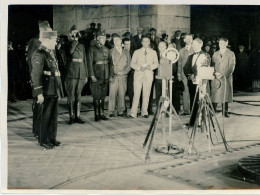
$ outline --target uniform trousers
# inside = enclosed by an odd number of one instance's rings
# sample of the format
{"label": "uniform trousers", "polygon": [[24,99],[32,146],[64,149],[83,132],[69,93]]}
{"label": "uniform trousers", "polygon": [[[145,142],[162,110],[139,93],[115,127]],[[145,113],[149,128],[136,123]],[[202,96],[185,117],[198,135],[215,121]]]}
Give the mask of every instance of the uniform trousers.
{"label": "uniform trousers", "polygon": [[32,132],[34,135],[38,135],[40,126],[41,116],[41,104],[37,104],[37,100],[35,99],[34,98],[32,107],[33,113],[33,128]]}
{"label": "uniform trousers", "polygon": [[108,89],[109,81],[108,79],[99,79],[101,80],[97,80],[97,82],[93,82],[91,81],[90,85],[91,93],[93,97],[93,100],[104,100],[106,97]]}
{"label": "uniform trousers", "polygon": [[119,114],[123,114],[125,110],[125,96],[127,89],[127,74],[126,76],[118,77],[120,76],[115,76],[109,84],[109,100],[108,109],[110,114],[114,114],[116,101],[116,98],[118,102],[117,109]]}
{"label": "uniform trousers", "polygon": [[85,80],[83,79],[77,79],[65,78],[65,87],[68,97],[68,102],[72,102],[76,100],[78,102],[82,101],[81,100],[81,93],[85,84]]}
{"label": "uniform trousers", "polygon": [[154,76],[152,75],[154,74],[153,71],[149,70],[147,70],[143,72],[139,71],[135,71],[134,76],[134,91],[133,104],[131,110],[131,116],[133,117],[137,117],[137,113],[140,96],[142,90],[142,105],[141,114],[142,116],[147,115],[148,115],[148,110],[147,112],[148,107],[151,88]]}
{"label": "uniform trousers", "polygon": [[45,143],[49,141],[53,141],[56,140],[57,130],[58,107],[58,98],[54,96],[44,96],[44,101],[41,105],[40,104],[38,109],[40,116],[39,115],[40,122],[38,123],[39,125],[39,135],[38,137],[40,145],[41,143]]}

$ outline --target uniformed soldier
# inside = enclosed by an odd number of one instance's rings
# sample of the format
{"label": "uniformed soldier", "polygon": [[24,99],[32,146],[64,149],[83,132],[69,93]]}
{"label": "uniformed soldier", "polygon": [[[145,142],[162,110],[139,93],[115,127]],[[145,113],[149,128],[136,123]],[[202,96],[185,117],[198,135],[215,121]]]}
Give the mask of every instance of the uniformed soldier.
{"label": "uniformed soldier", "polygon": [[110,75],[109,71],[108,58],[109,50],[104,46],[106,39],[106,35],[104,31],[102,31],[97,33],[97,39],[96,43],[92,46],[90,48],[88,52],[88,74],[90,78],[91,76],[91,82],[90,86],[91,90],[91,93],[93,97],[93,101],[95,116],[95,121],[104,120],[108,120],[104,113],[104,100],[106,96],[108,90],[109,80],[109,75]]}
{"label": "uniformed soldier", "polygon": [[[40,109],[38,109],[42,106],[39,104],[37,104],[37,100],[34,98],[32,107],[33,115],[33,125],[32,132],[34,136],[38,139],[39,129],[40,125]],[[38,37],[34,37],[36,38],[32,38],[28,43],[28,51],[27,62],[29,66],[29,73],[31,73],[32,67],[31,58],[32,60],[32,54],[40,48],[41,44]]]}
{"label": "uniformed soldier", "polygon": [[82,124],[86,123],[80,118],[81,98],[81,92],[86,82],[87,84],[88,78],[87,62],[86,55],[84,45],[79,43],[78,40],[80,36],[79,31],[77,30],[75,25],[73,25],[70,30],[70,35],[72,40],[70,42],[70,49],[68,58],[68,62],[66,68],[65,83],[65,87],[68,97],[68,102],[67,102],[69,113],[70,121],[69,119],[69,124],[73,124],[74,122]]}
{"label": "uniformed soldier", "polygon": [[33,89],[33,96],[37,102],[40,106],[39,110],[40,116],[39,115],[40,122],[38,123],[39,127],[39,140],[40,145],[47,149],[51,149],[55,146],[59,146],[61,143],[56,140],[57,130],[57,120],[58,112],[57,108],[58,104],[58,99],[60,96],[60,88],[61,86],[60,73],[58,69],[58,64],[54,52],[56,43],[57,35],[57,31],[52,31],[47,21],[42,21],[44,22],[39,22],[40,32],[40,38],[41,46],[32,54],[31,59],[31,78]]}

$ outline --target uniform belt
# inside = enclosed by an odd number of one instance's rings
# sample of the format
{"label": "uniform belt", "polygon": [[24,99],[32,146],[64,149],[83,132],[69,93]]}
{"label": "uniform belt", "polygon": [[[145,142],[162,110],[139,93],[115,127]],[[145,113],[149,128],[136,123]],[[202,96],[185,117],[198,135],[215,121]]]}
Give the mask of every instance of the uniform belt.
{"label": "uniform belt", "polygon": [[79,63],[83,62],[83,59],[81,58],[75,59],[77,58],[73,58],[72,61],[75,62],[79,62]]}
{"label": "uniform belt", "polygon": [[108,61],[106,60],[102,61],[96,61],[95,64],[107,64]]}
{"label": "uniform belt", "polygon": [[[43,71],[44,75],[50,76],[53,75],[51,71],[44,71],[44,73]],[[59,77],[60,76],[60,72],[59,71],[55,71],[54,75]]]}

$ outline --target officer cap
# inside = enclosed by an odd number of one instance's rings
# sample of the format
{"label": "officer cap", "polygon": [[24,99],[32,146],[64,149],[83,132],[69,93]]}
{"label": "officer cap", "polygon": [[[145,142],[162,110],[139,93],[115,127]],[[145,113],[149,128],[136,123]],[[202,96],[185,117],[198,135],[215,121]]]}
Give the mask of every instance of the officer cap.
{"label": "officer cap", "polygon": [[105,31],[100,31],[98,32],[97,33],[97,37],[102,36],[106,37],[106,35]]}
{"label": "officer cap", "polygon": [[89,25],[91,26],[95,26],[97,24],[93,22]]}
{"label": "officer cap", "polygon": [[175,33],[180,32],[182,31],[178,30],[176,31],[175,32]]}
{"label": "officer cap", "polygon": [[42,21],[38,21],[39,30],[42,31],[46,31],[51,29],[48,21],[46,20]]}
{"label": "officer cap", "polygon": [[38,23],[40,32],[40,36],[39,40],[41,41],[43,39],[48,39],[57,38],[57,31],[54,31],[51,29],[49,24],[48,21],[44,20],[46,21],[39,21]]}

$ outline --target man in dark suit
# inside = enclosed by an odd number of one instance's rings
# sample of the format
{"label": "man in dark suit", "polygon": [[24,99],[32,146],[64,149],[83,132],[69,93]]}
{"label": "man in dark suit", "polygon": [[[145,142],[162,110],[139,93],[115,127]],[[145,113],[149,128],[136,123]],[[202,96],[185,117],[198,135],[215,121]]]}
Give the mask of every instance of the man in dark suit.
{"label": "man in dark suit", "polygon": [[143,32],[143,28],[139,27],[137,29],[137,36],[136,34],[133,38],[133,49],[134,51],[138,49],[142,48],[142,44],[141,44],[143,36],[144,38]]}
{"label": "man in dark suit", "polygon": [[60,96],[60,89],[61,85],[60,72],[59,72],[57,60],[54,53],[56,43],[57,35],[57,31],[52,31],[47,21],[42,21],[44,22],[39,22],[40,34],[39,43],[41,43],[41,47],[37,42],[37,50],[33,52],[30,59],[31,63],[31,70],[30,74],[33,88],[33,96],[36,102],[40,107],[38,111],[39,116],[37,116],[40,122],[36,124],[39,125],[39,135],[38,140],[41,146],[47,149],[51,149],[55,146],[59,146],[61,143],[56,140],[57,130],[58,106],[58,98],[62,96]]}
{"label": "man in dark suit", "polygon": [[175,43],[176,47],[176,48],[178,51],[185,46],[185,44],[183,38],[181,36],[181,31],[179,30],[178,29],[175,33],[174,37],[171,41],[171,43]]}
{"label": "man in dark suit", "polygon": [[156,29],[155,28],[151,28],[150,31],[151,36],[150,41],[151,39],[151,45],[152,49],[153,49],[158,52],[158,45],[160,41],[160,38],[156,36]]}
{"label": "man in dark suit", "polygon": [[87,76],[88,76],[87,63],[86,54],[85,50],[84,45],[79,43],[78,40],[79,36],[79,31],[77,30],[75,25],[74,24],[70,30],[71,40],[69,46],[70,46],[70,50],[68,56],[68,62],[66,68],[65,81],[65,85],[66,91],[68,95],[68,102],[67,102],[69,113],[70,121],[69,119],[69,124],[73,124],[74,122],[82,124],[86,123],[80,118],[81,100],[81,93],[84,86],[88,79]]}
{"label": "man in dark suit", "polygon": [[194,100],[196,91],[198,79],[197,78],[197,71],[199,67],[204,66],[210,66],[210,56],[206,53],[201,50],[202,46],[203,46],[203,42],[201,39],[197,38],[193,41],[192,46],[192,48],[194,52],[193,54],[189,56],[187,61],[183,69],[184,73],[188,80],[188,85],[190,96],[190,107],[192,111],[192,109],[193,101],[194,103],[195,100],[193,112],[191,113],[190,124],[190,125],[194,125],[195,122],[198,109],[198,95],[196,99],[196,101],[195,98]]}

